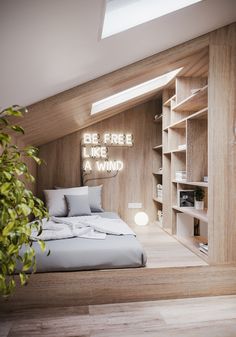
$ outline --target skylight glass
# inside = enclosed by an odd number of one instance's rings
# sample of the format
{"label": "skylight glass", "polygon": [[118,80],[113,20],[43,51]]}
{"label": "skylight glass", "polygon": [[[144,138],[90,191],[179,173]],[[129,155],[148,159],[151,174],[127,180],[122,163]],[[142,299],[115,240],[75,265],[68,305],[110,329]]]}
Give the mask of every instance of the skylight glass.
{"label": "skylight glass", "polygon": [[165,15],[196,3],[203,0],[106,0],[106,7],[103,28],[102,34],[102,38],[105,38],[141,24],[147,22]]}
{"label": "skylight glass", "polygon": [[138,85],[125,90],[118,93],[96,102],[92,104],[91,115],[101,112],[120,104],[150,92],[155,91],[160,88],[166,85],[175,78],[175,76],[184,68],[179,68],[160,76],[148,81],[142,83]]}

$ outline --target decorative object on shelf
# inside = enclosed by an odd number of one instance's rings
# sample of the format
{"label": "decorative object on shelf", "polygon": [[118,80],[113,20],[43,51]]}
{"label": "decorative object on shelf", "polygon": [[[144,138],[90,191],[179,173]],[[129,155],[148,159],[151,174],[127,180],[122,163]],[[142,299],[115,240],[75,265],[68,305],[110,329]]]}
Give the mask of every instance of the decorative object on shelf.
{"label": "decorative object on shelf", "polygon": [[162,167],[159,168],[159,173],[162,173]]}
{"label": "decorative object on shelf", "polygon": [[204,176],[203,181],[207,183],[208,183],[208,176]]}
{"label": "decorative object on shelf", "polygon": [[194,201],[195,191],[193,190],[178,190],[178,206],[181,207],[194,207]]}
{"label": "decorative object on shelf", "polygon": [[160,226],[164,225],[163,224],[163,212],[160,210],[158,210],[157,213],[157,221],[158,221]]}
{"label": "decorative object on shelf", "polygon": [[162,185],[161,184],[157,184],[157,198],[161,200],[162,200]]}
{"label": "decorative object on shelf", "polygon": [[203,200],[205,195],[205,191],[199,187],[196,187],[194,194],[195,196],[195,209],[199,210],[203,210],[204,208],[204,202]]}
{"label": "decorative object on shelf", "polygon": [[144,212],[140,212],[136,213],[136,214],[134,219],[136,224],[140,226],[144,226],[148,224],[149,220],[149,219],[148,215]]}
{"label": "decorative object on shelf", "polygon": [[186,150],[186,144],[182,144],[178,146],[178,149],[181,150]]}
{"label": "decorative object on shelf", "polygon": [[176,171],[175,176],[176,181],[186,181],[187,179],[187,172],[185,171]]}

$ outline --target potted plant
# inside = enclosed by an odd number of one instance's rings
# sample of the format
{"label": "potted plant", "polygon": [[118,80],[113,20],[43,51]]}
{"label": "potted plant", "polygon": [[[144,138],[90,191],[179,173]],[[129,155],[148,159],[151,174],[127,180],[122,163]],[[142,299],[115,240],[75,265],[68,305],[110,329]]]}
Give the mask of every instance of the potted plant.
{"label": "potted plant", "polygon": [[204,201],[205,191],[199,187],[198,186],[195,190],[195,209],[199,210],[203,210],[204,208]]}
{"label": "potted plant", "polygon": [[[31,230],[36,228],[39,236],[42,230],[41,220],[48,216],[47,211],[42,201],[33,195],[33,194],[26,186],[26,182],[34,182],[34,178],[29,172],[25,158],[31,158],[38,164],[42,163],[38,156],[38,149],[32,146],[28,146],[22,149],[15,145],[13,140],[10,134],[19,133],[24,134],[22,127],[11,123],[12,117],[18,117],[22,116],[21,110],[17,105],[0,112],[0,294],[6,296],[12,293],[15,287],[15,272],[18,271],[21,285],[25,285],[29,277],[27,272],[36,270],[35,252],[32,245]],[[45,250],[45,243],[36,237],[33,241],[37,241],[43,251]],[[25,246],[25,253],[21,255],[21,248]]]}

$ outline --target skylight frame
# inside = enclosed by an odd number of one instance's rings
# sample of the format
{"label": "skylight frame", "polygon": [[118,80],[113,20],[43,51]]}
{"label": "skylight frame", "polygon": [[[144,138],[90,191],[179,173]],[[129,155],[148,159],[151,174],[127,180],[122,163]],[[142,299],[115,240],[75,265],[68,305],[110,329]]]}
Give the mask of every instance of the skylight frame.
{"label": "skylight frame", "polygon": [[162,17],[187,7],[188,7],[196,4],[204,0],[136,0],[106,0],[105,5],[105,11],[104,15],[101,35],[101,39],[109,37],[127,30],[142,24]]}
{"label": "skylight frame", "polygon": [[165,86],[169,84],[177,75],[184,67],[181,67],[147,81],[112,95],[93,103],[92,102],[91,113],[92,116],[98,113],[100,113],[129,101],[142,96],[148,93],[152,93]]}

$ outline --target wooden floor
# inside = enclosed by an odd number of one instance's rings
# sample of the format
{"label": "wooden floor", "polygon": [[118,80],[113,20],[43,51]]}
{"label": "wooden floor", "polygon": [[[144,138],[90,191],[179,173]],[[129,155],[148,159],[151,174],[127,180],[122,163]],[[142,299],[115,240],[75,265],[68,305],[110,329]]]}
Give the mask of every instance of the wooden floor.
{"label": "wooden floor", "polygon": [[65,337],[135,337],[197,337],[201,336],[214,337],[236,337],[236,296],[223,296],[221,297],[210,297],[190,299],[169,300],[148,302],[143,302],[119,304],[96,305],[73,307],[66,307],[45,309],[23,310],[6,315],[2,314],[0,317],[0,337]]}
{"label": "wooden floor", "polygon": [[156,224],[150,224],[146,226],[132,226],[132,228],[135,232],[139,241],[140,241],[144,248],[147,254],[147,267],[150,268],[177,267],[192,266],[200,266],[207,265],[207,263],[184,246],[174,238],[168,234],[163,230]]}

